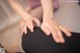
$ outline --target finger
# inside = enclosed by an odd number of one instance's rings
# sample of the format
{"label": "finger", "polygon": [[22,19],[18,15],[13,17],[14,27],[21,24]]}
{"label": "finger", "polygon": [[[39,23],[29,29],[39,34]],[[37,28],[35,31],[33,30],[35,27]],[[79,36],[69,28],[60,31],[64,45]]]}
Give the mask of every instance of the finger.
{"label": "finger", "polygon": [[23,33],[27,34],[27,25],[25,24],[23,29]]}
{"label": "finger", "polygon": [[41,28],[46,35],[50,35],[50,32],[42,23]]}
{"label": "finger", "polygon": [[30,30],[32,33],[34,31],[34,27],[32,21],[31,21],[27,23],[27,26]]}
{"label": "finger", "polygon": [[56,43],[60,43],[60,41],[55,30],[54,30],[50,33],[52,33],[52,36],[54,40]]}
{"label": "finger", "polygon": [[27,29],[26,26],[23,30],[24,33],[27,34]]}
{"label": "finger", "polygon": [[61,43],[64,43],[65,42],[64,38],[60,29],[55,29],[57,30],[57,34],[59,39]]}
{"label": "finger", "polygon": [[69,38],[71,36],[71,32],[70,32],[63,27],[61,26],[59,26],[62,32],[64,32]]}
{"label": "finger", "polygon": [[27,34],[27,25],[25,24],[22,30],[22,35],[23,33]]}
{"label": "finger", "polygon": [[65,29],[71,32],[73,32],[73,30],[68,28],[64,26],[63,26]]}
{"label": "finger", "polygon": [[24,33],[22,31],[25,25],[25,24],[22,19],[19,24],[19,27],[21,35]]}
{"label": "finger", "polygon": [[33,17],[33,21],[37,24],[38,28],[40,25],[40,21],[38,19],[34,18]]}
{"label": "finger", "polygon": [[46,26],[50,31],[54,40],[55,40],[55,42],[59,43],[60,41],[58,37],[56,29],[53,27],[52,27],[45,23]]}
{"label": "finger", "polygon": [[58,37],[61,43],[64,43],[65,41],[63,36],[61,30],[60,30],[58,25],[56,25],[54,26],[57,32]]}

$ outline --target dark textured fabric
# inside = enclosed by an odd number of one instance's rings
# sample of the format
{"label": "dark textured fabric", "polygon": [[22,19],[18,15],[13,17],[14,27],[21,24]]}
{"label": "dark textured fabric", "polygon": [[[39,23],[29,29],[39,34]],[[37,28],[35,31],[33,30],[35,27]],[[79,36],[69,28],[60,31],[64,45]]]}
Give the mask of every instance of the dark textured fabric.
{"label": "dark textured fabric", "polygon": [[22,46],[25,52],[28,53],[76,53],[76,52],[80,53],[80,34],[78,33],[73,33],[72,31],[72,37],[66,37],[66,36],[63,32],[63,35],[66,41],[64,44],[57,44],[53,39],[51,35],[50,36],[46,36],[45,34],[40,28],[36,27],[34,32],[32,34],[29,29],[28,31],[28,34],[23,34],[22,39]]}

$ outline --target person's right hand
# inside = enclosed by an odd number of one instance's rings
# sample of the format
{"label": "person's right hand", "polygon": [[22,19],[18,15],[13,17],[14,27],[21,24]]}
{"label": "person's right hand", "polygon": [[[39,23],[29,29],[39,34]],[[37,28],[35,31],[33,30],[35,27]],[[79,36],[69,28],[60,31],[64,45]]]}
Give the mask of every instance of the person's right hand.
{"label": "person's right hand", "polygon": [[72,30],[69,29],[63,26],[58,23],[52,18],[48,17],[44,16],[44,18],[47,17],[45,18],[47,19],[43,19],[42,25],[41,23],[41,28],[46,35],[48,35],[52,34],[52,36],[55,41],[55,42],[60,43],[64,43],[65,42],[62,32],[66,34],[66,36],[70,37],[71,35]]}
{"label": "person's right hand", "polygon": [[34,30],[34,23],[38,26],[40,26],[40,21],[36,18],[29,15],[30,16],[24,16],[24,20],[23,18],[24,22],[24,26],[23,26],[21,34],[25,33],[26,35],[27,33],[27,28],[29,28],[32,33]]}

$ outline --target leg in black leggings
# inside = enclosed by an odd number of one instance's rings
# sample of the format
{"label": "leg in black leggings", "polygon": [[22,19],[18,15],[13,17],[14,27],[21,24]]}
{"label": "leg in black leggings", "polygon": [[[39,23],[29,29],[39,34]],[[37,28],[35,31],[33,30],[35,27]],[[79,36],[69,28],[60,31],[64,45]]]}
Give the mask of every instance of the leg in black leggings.
{"label": "leg in black leggings", "polygon": [[34,32],[32,34],[29,29],[28,31],[28,34],[26,35],[27,34],[23,34],[22,41],[22,46],[25,52],[28,53],[76,53],[76,52],[80,53],[80,34],[78,33],[72,33],[72,37],[68,38],[70,37],[66,37],[66,36],[64,33],[63,35],[66,41],[64,44],[57,44],[53,39],[51,35],[50,36],[46,36],[46,35],[40,28],[36,27]]}

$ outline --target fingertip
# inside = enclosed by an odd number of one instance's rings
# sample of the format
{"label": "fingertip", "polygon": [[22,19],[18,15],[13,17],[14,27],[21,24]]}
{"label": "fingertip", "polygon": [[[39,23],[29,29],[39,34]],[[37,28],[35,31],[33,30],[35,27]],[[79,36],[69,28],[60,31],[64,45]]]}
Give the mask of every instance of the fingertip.
{"label": "fingertip", "polygon": [[72,35],[72,33],[71,32],[67,32],[65,33],[67,37],[71,37]]}
{"label": "fingertip", "polygon": [[34,30],[34,26],[32,25],[33,26],[28,26],[28,27],[32,33]]}
{"label": "fingertip", "polygon": [[66,35],[69,37],[71,37],[73,35],[70,33]]}
{"label": "fingertip", "polygon": [[34,32],[33,28],[31,31],[32,32]]}
{"label": "fingertip", "polygon": [[25,33],[23,34],[27,34],[27,29],[25,27],[22,31],[22,34]]}
{"label": "fingertip", "polygon": [[73,32],[75,31],[71,29],[71,30],[68,31]]}
{"label": "fingertip", "polygon": [[58,40],[54,41],[57,43],[60,43],[60,41]]}
{"label": "fingertip", "polygon": [[60,40],[59,39],[55,39],[56,44],[57,43],[60,43]]}
{"label": "fingertip", "polygon": [[50,36],[50,32],[47,32],[47,36]]}
{"label": "fingertip", "polygon": [[56,32],[52,33],[52,37],[56,43],[60,43],[60,41],[56,33],[54,33]]}
{"label": "fingertip", "polygon": [[25,34],[27,34],[27,31],[24,31]]}
{"label": "fingertip", "polygon": [[64,42],[65,44],[65,40],[64,40],[59,41],[63,44]]}
{"label": "fingertip", "polygon": [[31,27],[30,30],[32,33],[34,31],[34,27]]}

